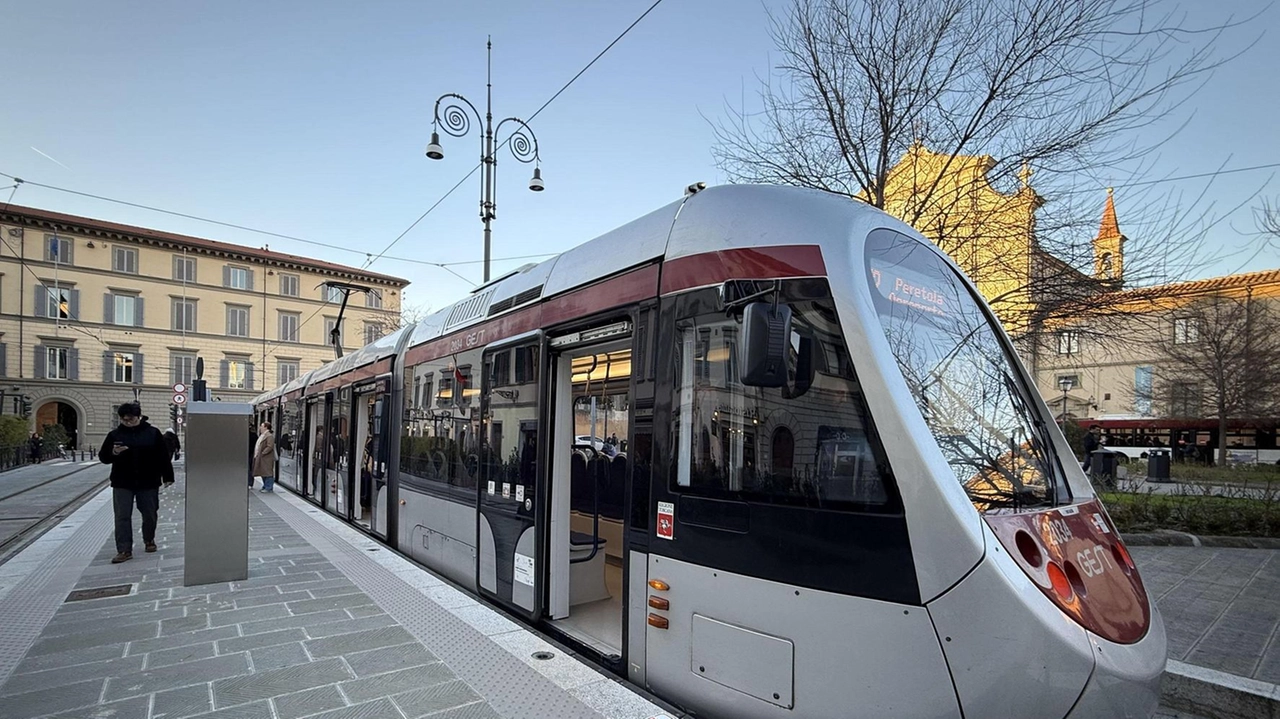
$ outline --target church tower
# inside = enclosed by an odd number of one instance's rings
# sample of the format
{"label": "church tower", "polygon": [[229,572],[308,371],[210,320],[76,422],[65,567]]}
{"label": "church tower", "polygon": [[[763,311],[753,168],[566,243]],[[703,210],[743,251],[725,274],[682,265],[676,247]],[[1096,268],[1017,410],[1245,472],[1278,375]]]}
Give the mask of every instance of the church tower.
{"label": "church tower", "polygon": [[1115,209],[1112,188],[1108,188],[1106,202],[1098,234],[1092,242],[1094,261],[1093,279],[1111,282],[1118,288],[1123,284],[1123,246],[1127,238],[1120,232]]}

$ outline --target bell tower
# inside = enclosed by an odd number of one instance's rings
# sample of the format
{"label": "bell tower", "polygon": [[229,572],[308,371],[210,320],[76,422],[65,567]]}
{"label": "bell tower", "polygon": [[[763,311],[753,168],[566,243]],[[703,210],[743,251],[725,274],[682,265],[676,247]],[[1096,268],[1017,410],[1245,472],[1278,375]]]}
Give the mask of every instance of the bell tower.
{"label": "bell tower", "polygon": [[1123,246],[1127,238],[1120,231],[1116,214],[1112,188],[1108,188],[1106,201],[1098,234],[1092,241],[1094,260],[1093,275],[1094,279],[1113,283],[1117,288],[1123,284]]}

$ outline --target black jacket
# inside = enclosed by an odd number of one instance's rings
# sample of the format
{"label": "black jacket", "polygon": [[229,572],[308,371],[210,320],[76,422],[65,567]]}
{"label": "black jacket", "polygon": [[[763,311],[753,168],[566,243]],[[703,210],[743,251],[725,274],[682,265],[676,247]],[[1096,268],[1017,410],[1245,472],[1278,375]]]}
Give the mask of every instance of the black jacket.
{"label": "black jacket", "polygon": [[[100,462],[111,465],[111,486],[135,491],[158,488],[163,480],[172,481],[173,471],[168,448],[161,431],[142,420],[138,426],[131,428],[121,425],[112,430],[105,438],[99,453]],[[129,448],[118,455],[112,454],[112,447],[117,441]]]}

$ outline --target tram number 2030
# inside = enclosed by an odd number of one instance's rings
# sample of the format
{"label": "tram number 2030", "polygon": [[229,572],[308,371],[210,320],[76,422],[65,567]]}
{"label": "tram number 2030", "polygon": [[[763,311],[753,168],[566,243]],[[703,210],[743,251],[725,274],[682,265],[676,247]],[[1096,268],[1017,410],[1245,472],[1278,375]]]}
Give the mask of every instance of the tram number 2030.
{"label": "tram number 2030", "polygon": [[1082,572],[1087,576],[1091,577],[1101,575],[1108,567],[1115,568],[1109,552],[1099,545],[1077,552],[1077,559]]}

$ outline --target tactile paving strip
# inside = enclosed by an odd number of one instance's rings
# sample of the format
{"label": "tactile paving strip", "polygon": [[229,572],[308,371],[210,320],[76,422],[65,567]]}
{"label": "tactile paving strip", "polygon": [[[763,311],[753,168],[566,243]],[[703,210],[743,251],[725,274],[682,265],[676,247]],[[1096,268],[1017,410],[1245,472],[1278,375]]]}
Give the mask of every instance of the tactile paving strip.
{"label": "tactile paving strip", "polygon": [[[81,508],[63,523],[62,528],[77,522],[84,522],[54,549],[11,590],[0,599],[0,615],[5,623],[5,631],[0,633],[0,688],[4,684],[79,580],[81,575],[111,533],[114,522],[112,507],[110,501],[102,501],[100,495]],[[23,555],[44,541],[57,541],[58,527],[9,561],[21,563]],[[110,489],[106,491],[109,500]]]}
{"label": "tactile paving strip", "polygon": [[297,508],[285,502],[267,502],[299,535],[315,546],[344,574],[487,701],[494,710],[508,719],[542,719],[553,716],[559,719],[599,719],[601,715],[476,630],[369,558],[366,554],[342,539]]}

